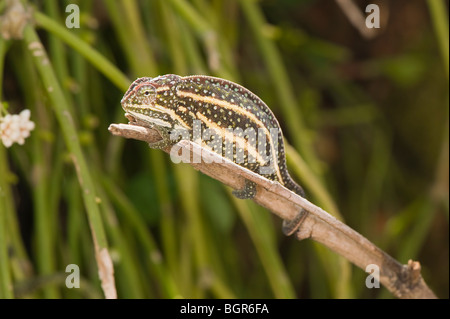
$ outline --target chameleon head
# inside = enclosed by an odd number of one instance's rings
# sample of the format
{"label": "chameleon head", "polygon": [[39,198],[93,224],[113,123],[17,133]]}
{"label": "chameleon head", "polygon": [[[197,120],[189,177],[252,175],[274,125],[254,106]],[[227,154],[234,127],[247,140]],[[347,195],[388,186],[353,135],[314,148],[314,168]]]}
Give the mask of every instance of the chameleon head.
{"label": "chameleon head", "polygon": [[167,99],[172,86],[167,84],[167,80],[163,77],[152,78],[148,77],[143,77],[136,80],[131,84],[121,101],[122,108],[128,113],[139,120],[146,122],[151,126],[174,128],[174,123],[171,116],[173,105],[173,99]]}

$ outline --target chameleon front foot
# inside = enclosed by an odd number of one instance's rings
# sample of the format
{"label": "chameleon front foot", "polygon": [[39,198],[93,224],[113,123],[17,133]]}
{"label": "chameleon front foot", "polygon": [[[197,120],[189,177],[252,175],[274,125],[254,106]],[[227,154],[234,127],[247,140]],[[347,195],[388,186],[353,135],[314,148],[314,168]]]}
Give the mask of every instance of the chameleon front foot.
{"label": "chameleon front foot", "polygon": [[285,235],[288,236],[292,235],[299,227],[304,220],[307,215],[307,212],[303,209],[300,210],[300,211],[293,220],[284,220],[282,226],[282,230]]}
{"label": "chameleon front foot", "polygon": [[148,144],[150,148],[163,150],[167,147],[174,144],[174,142],[170,140],[170,134],[169,130],[165,128],[161,128],[154,126],[152,127],[155,129],[156,129],[162,138],[162,139],[156,142],[150,143]]}
{"label": "chameleon front foot", "polygon": [[238,198],[241,199],[251,199],[255,197],[256,193],[256,184],[246,179],[245,181],[245,185],[243,189],[236,190],[232,191],[232,194]]}
{"label": "chameleon front foot", "polygon": [[163,139],[156,142],[150,143],[148,144],[150,148],[157,149],[164,149],[171,144],[166,140]]}

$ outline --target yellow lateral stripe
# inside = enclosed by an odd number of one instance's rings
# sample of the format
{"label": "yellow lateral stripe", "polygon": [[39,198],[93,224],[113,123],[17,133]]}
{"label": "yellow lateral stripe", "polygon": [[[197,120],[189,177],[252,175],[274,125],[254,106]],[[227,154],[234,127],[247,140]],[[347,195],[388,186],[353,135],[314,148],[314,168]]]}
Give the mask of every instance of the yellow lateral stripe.
{"label": "yellow lateral stripe", "polygon": [[180,116],[175,113],[175,111],[163,106],[156,103],[154,103],[150,106],[146,107],[151,110],[153,110],[167,114],[173,119],[177,119],[181,123],[182,123],[186,128],[191,129],[193,128],[183,120]]}
{"label": "yellow lateral stripe", "polygon": [[[192,98],[193,100],[220,106],[227,109],[231,110],[241,115],[250,119],[261,128],[263,129],[270,142],[272,154],[274,157],[277,153],[274,148],[272,137],[270,133],[264,124],[252,113],[240,107],[226,101],[215,98],[208,96],[204,96],[190,92],[179,90],[178,89],[177,94],[179,97]],[[278,158],[274,158],[275,169],[280,181],[283,180],[280,175],[278,164]]]}
{"label": "yellow lateral stripe", "polygon": [[[265,166],[267,163],[261,156],[255,147],[251,146],[245,139],[240,137],[233,134],[233,136],[236,140],[236,144],[242,149],[247,149],[248,153],[252,155],[258,162],[261,166]],[[201,113],[197,111],[197,117],[207,126],[213,130],[219,135],[223,138],[227,139],[228,135],[226,129],[219,126],[213,122],[208,120],[208,118]],[[277,163],[277,159],[273,159],[276,166],[276,172],[278,177],[281,182],[282,180],[278,167]],[[247,145],[247,148],[244,146]]]}
{"label": "yellow lateral stripe", "polygon": [[232,110],[236,113],[238,113],[243,116],[249,118],[260,127],[264,129],[269,137],[270,139],[270,135],[267,129],[263,123],[252,113],[248,111],[241,107],[223,100],[208,96],[204,96],[190,92],[178,90],[177,95],[181,97],[186,97],[194,99],[196,101],[200,101],[202,102],[220,106],[230,110]]}

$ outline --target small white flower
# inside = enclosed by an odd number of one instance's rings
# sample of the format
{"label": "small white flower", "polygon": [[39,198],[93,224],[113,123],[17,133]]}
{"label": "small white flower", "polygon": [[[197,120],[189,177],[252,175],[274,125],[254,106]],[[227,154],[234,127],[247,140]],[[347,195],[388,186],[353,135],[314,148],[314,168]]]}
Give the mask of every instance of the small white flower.
{"label": "small white flower", "polygon": [[22,111],[19,115],[15,114],[14,115],[8,114],[4,117],[0,119],[0,137],[5,147],[9,147],[15,142],[21,145],[25,144],[24,143],[26,138],[30,135],[30,131],[35,128],[35,123],[29,120],[30,116],[30,111],[27,109]]}

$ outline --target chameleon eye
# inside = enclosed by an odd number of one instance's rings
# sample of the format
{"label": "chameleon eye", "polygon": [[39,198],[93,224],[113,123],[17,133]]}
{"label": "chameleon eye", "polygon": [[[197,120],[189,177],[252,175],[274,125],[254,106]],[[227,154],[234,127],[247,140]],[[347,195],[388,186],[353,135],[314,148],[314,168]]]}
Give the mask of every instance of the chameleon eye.
{"label": "chameleon eye", "polygon": [[156,93],[155,88],[152,86],[147,85],[140,88],[140,95],[146,97],[150,97],[154,94]]}

